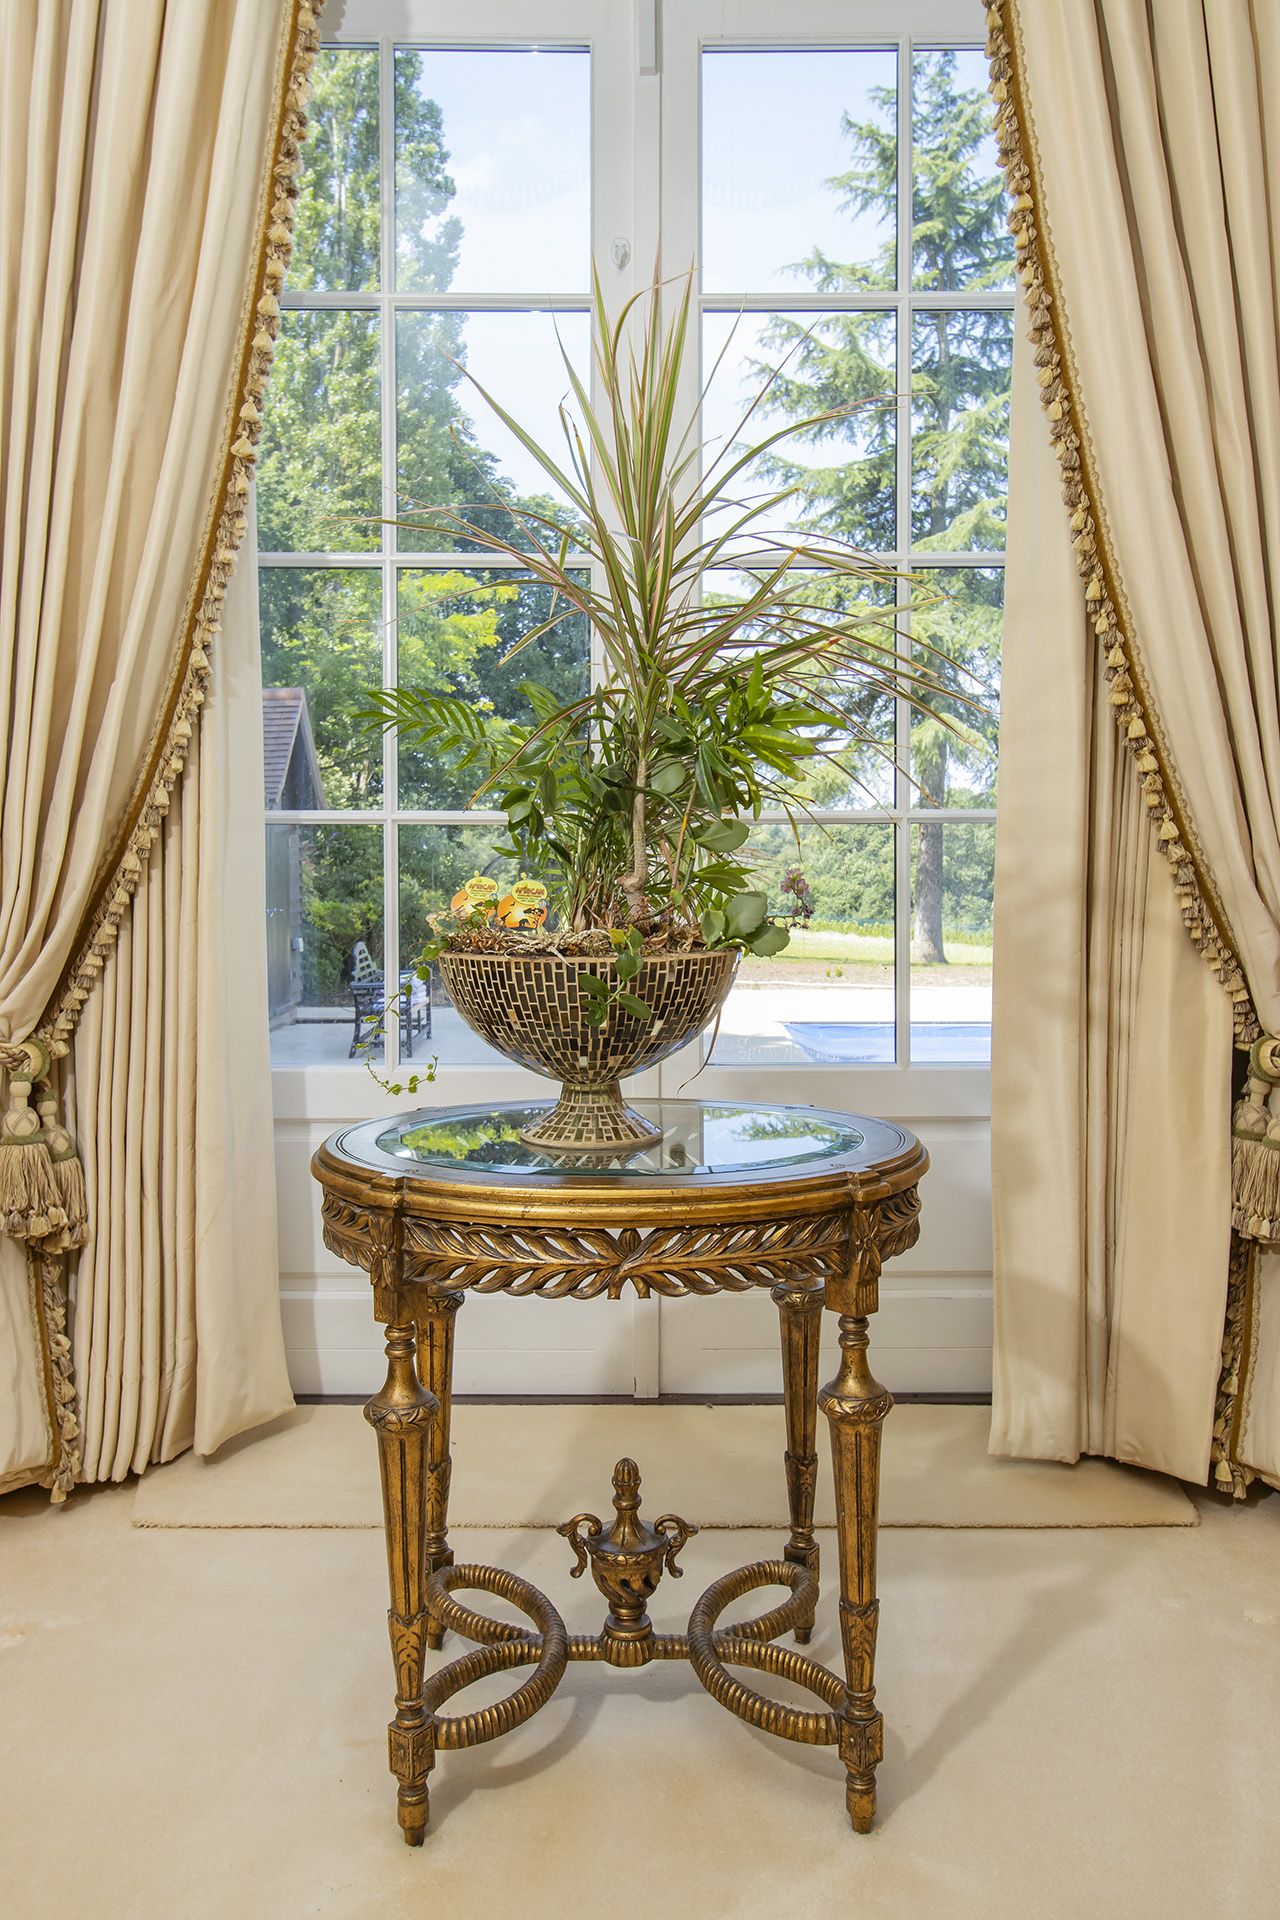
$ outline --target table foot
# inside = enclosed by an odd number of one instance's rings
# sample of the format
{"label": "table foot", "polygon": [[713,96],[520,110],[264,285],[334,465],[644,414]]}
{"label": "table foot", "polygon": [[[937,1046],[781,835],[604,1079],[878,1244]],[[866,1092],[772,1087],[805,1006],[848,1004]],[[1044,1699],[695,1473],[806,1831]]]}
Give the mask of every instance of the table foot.
{"label": "table foot", "polygon": [[847,1776],[846,1802],[852,1827],[857,1834],[868,1834],[873,1828],[876,1804],[876,1789],[874,1773]]}
{"label": "table foot", "polygon": [[402,1788],[399,1793],[397,1815],[405,1843],[410,1846],[419,1847],[423,1845],[429,1821],[429,1790],[424,1786],[419,1794]]}
{"label": "table foot", "polygon": [[794,1640],[799,1646],[811,1643],[816,1617],[817,1584],[820,1572],[820,1549],[815,1545],[810,1548],[797,1547],[793,1542],[784,1551],[784,1561],[801,1568],[813,1577],[814,1607],[808,1616],[799,1620],[793,1629]]}

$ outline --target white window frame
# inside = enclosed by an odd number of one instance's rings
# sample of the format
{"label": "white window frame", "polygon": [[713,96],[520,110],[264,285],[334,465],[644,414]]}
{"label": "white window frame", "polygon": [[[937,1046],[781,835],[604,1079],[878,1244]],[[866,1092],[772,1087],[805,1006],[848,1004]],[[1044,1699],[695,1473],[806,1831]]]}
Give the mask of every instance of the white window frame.
{"label": "white window frame", "polygon": [[[668,184],[662,222],[664,258],[674,266],[699,257],[701,192],[700,75],[702,51],[724,48],[880,47],[896,51],[898,125],[897,284],[894,290],[845,296],[789,290],[782,294],[700,292],[697,307],[699,336],[702,313],[729,309],[805,311],[882,310],[896,315],[897,372],[896,550],[877,556],[901,571],[920,565],[1004,570],[1005,552],[915,553],[910,544],[911,512],[911,313],[916,309],[1013,310],[1016,293],[916,292],[910,286],[912,217],[910,116],[912,51],[981,47],[986,36],[982,8],[972,0],[792,0],[782,9],[771,0],[662,0],[662,180]],[[896,1061],[882,1065],[709,1063],[690,1088],[707,1097],[750,1097],[862,1110],[894,1118],[989,1116],[991,1071],[987,1064],[912,1063],[910,981],[912,920],[910,842],[913,827],[924,820],[952,825],[994,822],[995,810],[923,807],[909,780],[910,709],[897,702],[895,798],[892,806],[822,810],[820,818],[832,826],[891,823],[895,838],[895,982]],[[690,1079],[687,1053],[662,1068],[663,1091],[673,1094]],[[692,396],[705,370],[692,356],[686,391]]]}
{"label": "white window frame", "polygon": [[[744,292],[740,302],[748,312],[783,303],[788,311],[880,308],[896,314],[898,378],[897,551],[882,556],[890,565],[1004,568],[1004,552],[915,555],[901,537],[910,525],[910,322],[912,309],[1012,309],[1014,293],[915,292],[911,291],[910,81],[912,49],[981,45],[983,16],[976,0],[795,0],[783,11],[769,0],[478,0],[461,21],[447,0],[352,0],[324,43],[380,49],[382,240],[380,289],[377,293],[285,292],[285,310],[354,309],[378,313],[380,323],[383,515],[396,512],[395,315],[425,307],[471,311],[580,311],[588,292],[553,296],[395,293],[394,288],[394,146],[391,51],[394,47],[567,46],[588,48],[592,57],[592,249],[616,300],[642,285],[660,242],[669,268],[699,255],[700,59],[702,49],[855,45],[896,49],[898,57],[898,288],[847,296],[789,291],[782,302]],[[895,1004],[898,1055],[893,1066],[709,1064],[697,1076],[699,1094],[732,1096],[749,1086],[754,1097],[849,1106],[851,1085],[861,1106],[895,1118],[928,1112],[989,1114],[989,1067],[914,1063],[910,1060],[910,831],[919,821],[990,822],[994,809],[928,809],[917,804],[904,768],[909,750],[910,711],[897,704],[894,806],[823,811],[830,825],[891,824],[895,837]],[[399,831],[402,826],[500,824],[499,813],[394,808],[397,741],[389,731],[383,745],[383,804],[372,811],[274,811],[268,820],[275,825],[377,825],[384,831],[384,960],[388,1004],[394,1004],[399,965]],[[457,563],[440,554],[408,552],[385,541],[381,552],[260,554],[262,567],[360,568],[380,573],[385,683],[396,671],[398,572]],[[275,1067],[277,1103],[294,1108],[297,1076],[344,1114],[384,1104],[366,1074],[345,1066]],[[445,1101],[465,1086],[467,1098],[498,1097],[541,1084],[515,1067],[442,1065],[430,1097]],[[635,1091],[677,1093],[697,1068],[709,1039],[637,1081]],[[739,295],[699,295],[697,315],[733,307]],[[397,1071],[395,1022],[387,1036],[388,1073]],[[691,356],[685,398],[693,404],[699,372]],[[485,554],[485,568],[517,567],[500,555]],[[618,240],[630,250],[621,270],[612,263]],[[593,642],[593,674],[603,670]]]}
{"label": "white window frame", "polygon": [[[464,16],[442,0],[353,0],[333,29],[323,31],[323,44],[379,51],[381,240],[379,289],[375,292],[285,290],[280,302],[285,311],[359,310],[379,315],[382,516],[397,513],[395,321],[405,311],[520,312],[580,312],[590,304],[590,284],[573,293],[399,293],[395,289],[393,54],[396,48],[584,48],[591,56],[592,255],[609,261],[614,242],[634,230],[635,34],[629,6],[585,0],[472,0]],[[397,1006],[400,961],[399,838],[401,827],[503,825],[499,812],[406,808],[391,802],[397,791],[397,738],[391,729],[383,736],[382,805],[362,810],[270,810],[267,826],[377,826],[384,835],[383,956],[386,1003]],[[447,551],[414,552],[384,539],[378,552],[259,552],[259,568],[360,569],[379,573],[384,685],[392,686],[397,669],[397,577],[405,570],[457,569],[458,555]],[[276,1116],[295,1118],[319,1110],[342,1119],[381,1112],[388,1100],[359,1060],[340,1065],[308,1064],[272,1067]],[[436,1080],[420,1094],[434,1102],[509,1098],[546,1089],[540,1078],[508,1064],[461,1065],[441,1062]],[[634,251],[614,279],[622,298],[632,291],[642,271]],[[399,1074],[397,1022],[387,1022],[385,1071],[390,1078]],[[501,554],[477,554],[476,566],[520,573],[519,563]],[[604,666],[593,636],[592,673],[597,678]],[[404,1064],[404,1078],[423,1065],[421,1057]],[[648,1074],[640,1083],[656,1093],[656,1078]]]}
{"label": "white window frame", "polygon": [[[985,28],[980,0],[791,0],[784,9],[774,0],[475,0],[462,12],[454,0],[348,0],[337,19],[323,22],[324,43],[382,49],[381,173],[384,208],[390,208],[395,174],[389,49],[404,44],[438,48],[570,45],[592,52],[592,248],[614,302],[645,284],[661,238],[669,270],[697,255],[699,192],[699,55],[702,47],[896,46],[899,50],[899,133],[903,144],[912,47],[982,46]],[[860,1067],[707,1065],[687,1089],[693,1095],[814,1104],[872,1112],[907,1122],[937,1148],[925,1224],[937,1219],[944,1244],[962,1210],[961,1249],[922,1242],[917,1271],[892,1280],[908,1312],[964,1311],[967,1331],[955,1335],[957,1384],[974,1385],[962,1356],[987,1336],[977,1330],[989,1296],[985,1162],[991,1074],[987,1066],[909,1064],[910,864],[896,860],[897,1065]],[[359,1064],[277,1066],[272,1075],[282,1189],[282,1234],[292,1250],[282,1265],[283,1297],[309,1313],[321,1298],[347,1302],[347,1294],[315,1292],[305,1262],[325,1263],[305,1165],[311,1148],[336,1124],[410,1105],[385,1093]],[[403,307],[581,307],[583,300],[400,295],[390,292],[393,220],[383,219],[382,290],[376,294],[285,293],[285,308],[359,307],[382,318],[383,512],[394,512],[394,313]],[[418,1101],[435,1105],[546,1095],[546,1082],[507,1064],[462,1067],[442,1063],[435,1083],[420,1090]],[[395,740],[387,740],[382,808],[372,812],[271,813],[271,824],[377,824],[397,839],[400,823],[479,824],[487,817],[392,809]],[[425,557],[387,551],[377,553],[263,555],[263,565],[374,567],[381,572],[386,668],[395,670],[395,572]],[[645,1398],[659,1391],[662,1313],[658,1301],[633,1302],[631,1319],[635,1394]],[[935,305],[1013,307],[1013,296],[930,296],[900,290],[847,303],[897,311],[899,369],[909,368],[909,307]],[[386,861],[384,950],[389,992],[394,989],[400,948],[396,854]],[[632,1094],[679,1093],[701,1057],[691,1050],[632,1082]],[[918,811],[900,784],[894,808],[832,814],[833,822],[895,819],[901,857]],[[929,564],[1002,566],[1003,554],[928,555]],[[899,259],[910,260],[910,197],[899,186]],[[353,1348],[352,1372],[316,1379],[325,1389],[351,1391],[363,1361]],[[714,1339],[745,1309],[753,1302],[720,1301]],[[840,305],[828,297],[786,293],[786,308]],[[899,453],[898,526],[911,522]],[[945,1338],[931,1333],[945,1365],[926,1385],[947,1384]],[[350,1305],[362,1330],[366,1314],[362,1295],[350,1288]],[[616,241],[630,248],[624,269],[614,266]],[[948,823],[989,816],[947,809]],[[886,557],[906,565],[909,552]],[[702,304],[724,307],[718,294]]]}

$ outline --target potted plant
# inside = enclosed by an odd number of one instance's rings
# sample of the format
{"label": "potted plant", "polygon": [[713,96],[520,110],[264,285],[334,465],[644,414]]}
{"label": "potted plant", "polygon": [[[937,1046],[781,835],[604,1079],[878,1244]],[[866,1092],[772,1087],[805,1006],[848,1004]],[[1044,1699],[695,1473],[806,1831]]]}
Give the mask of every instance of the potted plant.
{"label": "potted plant", "polygon": [[[466,891],[440,916],[419,965],[435,962],[457,1010],[495,1049],[563,1083],[558,1103],[522,1136],[537,1147],[572,1152],[631,1152],[656,1138],[655,1129],[620,1098],[619,1079],[669,1055],[708,1025],[729,992],[741,953],[778,954],[790,937],[752,877],[746,820],[772,805],[793,821],[814,756],[837,757],[851,730],[836,688],[852,680],[916,700],[937,675],[901,651],[892,606],[841,605],[830,584],[882,588],[896,576],[839,539],[760,529],[793,488],[740,498],[780,443],[821,423],[798,421],[746,443],[741,438],[769,390],[759,393],[728,446],[703,450],[676,421],[692,301],[688,278],[665,319],[659,279],[610,318],[595,278],[597,406],[566,354],[571,401],[561,409],[564,451],[544,449],[480,383],[472,382],[568,505],[563,515],[502,499],[500,515],[441,508],[428,519],[474,546],[512,557],[552,592],[549,617],[512,654],[572,616],[585,616],[604,654],[604,683],[566,703],[526,681],[527,719],[505,731],[458,697],[406,687],[374,694],[366,718],[475,772],[477,798],[490,795],[507,820],[498,853],[519,863],[527,899],[512,912]],[[741,596],[727,603],[703,591],[709,570],[730,568],[742,583]]]}

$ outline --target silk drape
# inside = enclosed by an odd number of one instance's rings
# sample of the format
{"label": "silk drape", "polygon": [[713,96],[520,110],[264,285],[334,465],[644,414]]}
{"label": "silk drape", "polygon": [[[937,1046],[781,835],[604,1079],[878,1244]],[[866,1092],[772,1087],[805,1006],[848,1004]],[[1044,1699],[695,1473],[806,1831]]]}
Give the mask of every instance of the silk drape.
{"label": "silk drape", "polygon": [[1112,716],[1102,659],[1087,619],[1029,352],[1020,339],[1015,350],[997,856],[992,1112],[996,1290],[992,1449],[1001,1454],[1067,1460],[1098,1453],[1202,1482],[1209,1464],[1229,1252],[1231,1006],[1189,942]]}
{"label": "silk drape", "polygon": [[[1199,1091],[1185,1118],[1193,1140],[1222,1109],[1232,1065],[1199,985],[1166,979],[1165,1081],[1149,1078],[1118,1027],[1106,1085],[1124,1078],[1133,1120],[1124,1128],[1090,1070],[1095,996],[1110,992],[1098,882],[1125,856],[1132,903],[1127,964],[1168,907],[1140,877],[1151,850],[1122,853],[1135,805],[1145,814],[1181,920],[1243,1043],[1280,1026],[1280,393],[1280,9],[1251,0],[1065,0],[1051,7],[995,0],[988,10],[997,136],[1007,174],[1035,375],[1057,460],[1076,581],[1076,620],[1068,620],[1066,579],[1040,630],[1014,628],[1011,643],[1051,662],[1055,638],[1073,648],[1082,614],[1092,632],[1097,703],[1118,724],[1123,758],[1113,795],[1089,822],[1090,901],[1084,962],[1089,1015],[1068,1004],[1046,1012],[1063,1047],[1077,1044],[1109,1184],[1121,1179],[1123,1137],[1144,1141],[1143,1202],[1163,1193],[1181,1228],[1179,1264],[1196,1263],[1195,1302],[1169,1281],[1159,1245],[1109,1246],[1113,1287],[1146,1270],[1159,1302],[1195,1331],[1184,1379],[1187,1432],[1172,1454],[1188,1472],[1203,1452],[1205,1369],[1225,1354],[1212,1435],[1218,1483],[1241,1490],[1254,1466],[1273,1473],[1280,1451],[1280,1393],[1256,1376],[1261,1357],[1280,1355],[1272,1255],[1232,1257],[1225,1344],[1200,1309],[1222,1293],[1225,1258],[1210,1269],[1205,1220],[1226,1218],[1257,1242],[1280,1230],[1253,1197],[1280,1169],[1280,1092],[1271,1095],[1276,1145],[1248,1144],[1256,1189],[1242,1187],[1238,1141],[1234,1193],[1221,1190],[1221,1150],[1204,1138],[1178,1190],[1168,1179],[1167,1109],[1183,1098],[1187,1073]],[[997,1286],[1002,1296],[997,1373],[1004,1381],[996,1440],[1014,1444],[1013,1408],[1052,1365],[1085,1433],[1094,1419],[1071,1356],[1036,1357],[1018,1301],[1030,1248],[1004,1221]],[[1096,754],[1067,763],[1050,739],[1041,765],[1001,768],[1006,916],[1016,912],[1024,802],[1050,835],[1042,857],[1054,869],[1053,825],[1029,790],[1057,781],[1057,811],[1069,824],[1103,797]],[[1005,1049],[1038,992],[1015,963],[997,1012]],[[1052,1199],[1058,1166],[1030,1155],[1020,1207]],[[1020,1451],[1056,1450],[1051,1424],[1029,1413],[1016,1437]],[[997,1156],[1019,1129],[996,1114]],[[1106,1299],[1105,1329],[1116,1338],[1117,1298]],[[1082,1303],[1091,1293],[1087,1261],[1074,1282]],[[1005,708],[1005,742],[1018,726],[1018,711]],[[1100,1183],[1090,1181],[1082,1204],[1094,1207]],[[1114,1240],[1124,1223],[1098,1221]]]}
{"label": "silk drape", "polygon": [[[314,8],[294,0],[0,0],[0,739],[0,1064],[9,1069],[11,1111],[23,1045],[34,1036],[64,1066],[85,1006],[95,1010],[73,1072],[83,1140],[108,1217],[90,1217],[89,1290],[99,1295],[108,1261],[116,1288],[169,1288],[168,1313],[197,1312],[202,1290],[179,1279],[182,1258],[203,1259],[199,1207],[171,1201],[196,1140],[210,1168],[235,1153],[232,1106],[217,1089],[229,1069],[215,1037],[217,815],[201,816],[233,765],[219,749],[183,789],[220,640],[221,609],[240,540],[288,241],[306,75],[317,41]],[[11,1243],[2,1250],[6,1393],[0,1400],[0,1486],[40,1477],[65,1490],[68,1446],[50,1391],[68,1356],[35,1207],[11,1216],[46,1279],[33,1294]],[[260,1382],[240,1340],[225,1343],[226,1380],[212,1399],[245,1411],[279,1403],[279,1337],[259,1304],[246,1319],[266,1341]],[[224,1241],[211,1255],[204,1286],[226,1285],[229,1302],[275,1285],[264,1255],[241,1274]],[[260,982],[247,971],[240,1010],[248,1028],[263,1025]],[[195,1436],[234,1430],[214,1408]],[[266,1099],[258,1063],[241,1097]],[[136,1219],[145,1244],[120,1239],[120,1220]],[[86,1329],[78,1329],[76,1356],[89,1365]],[[203,937],[207,966],[194,965],[192,942]],[[109,1024],[128,1002],[130,1031]],[[157,1029],[154,992],[169,996]]]}
{"label": "silk drape", "polygon": [[194,1446],[201,1454],[292,1406],[279,1315],[273,1139],[267,1037],[260,668],[254,572],[245,565],[229,587],[209,701],[188,770],[101,983],[76,1032],[72,1068],[91,1214],[99,1226],[76,1260],[73,1366],[81,1404],[84,1479],[117,1479]]}

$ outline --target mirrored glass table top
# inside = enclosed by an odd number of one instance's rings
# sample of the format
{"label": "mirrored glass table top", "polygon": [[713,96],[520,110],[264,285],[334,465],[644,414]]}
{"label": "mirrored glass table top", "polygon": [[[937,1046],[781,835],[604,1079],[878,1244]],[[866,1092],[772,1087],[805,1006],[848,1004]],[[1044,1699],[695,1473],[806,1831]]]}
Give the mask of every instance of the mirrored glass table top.
{"label": "mirrored glass table top", "polygon": [[666,1100],[632,1103],[662,1134],[653,1145],[616,1156],[555,1154],[524,1144],[519,1133],[546,1110],[546,1103],[516,1103],[423,1111],[343,1129],[333,1143],[343,1156],[383,1171],[476,1178],[535,1184],[545,1181],[649,1181],[667,1184],[732,1176],[787,1178],[829,1172],[838,1161],[862,1168],[901,1153],[911,1137],[890,1123],[803,1106],[750,1105],[727,1101]]}

